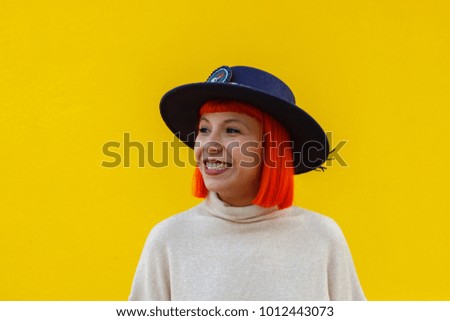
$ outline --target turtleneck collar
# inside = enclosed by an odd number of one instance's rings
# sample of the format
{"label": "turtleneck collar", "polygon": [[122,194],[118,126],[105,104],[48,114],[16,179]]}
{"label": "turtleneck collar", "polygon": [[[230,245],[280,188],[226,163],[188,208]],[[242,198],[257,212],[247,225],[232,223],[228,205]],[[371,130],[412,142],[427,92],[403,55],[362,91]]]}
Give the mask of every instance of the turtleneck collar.
{"label": "turtleneck collar", "polygon": [[222,201],[215,192],[209,192],[207,197],[204,203],[203,203],[208,213],[214,216],[230,221],[238,223],[250,223],[267,220],[273,219],[279,216],[283,211],[278,211],[278,208],[275,206],[270,208],[266,208],[255,205],[251,205],[240,207],[232,206]]}

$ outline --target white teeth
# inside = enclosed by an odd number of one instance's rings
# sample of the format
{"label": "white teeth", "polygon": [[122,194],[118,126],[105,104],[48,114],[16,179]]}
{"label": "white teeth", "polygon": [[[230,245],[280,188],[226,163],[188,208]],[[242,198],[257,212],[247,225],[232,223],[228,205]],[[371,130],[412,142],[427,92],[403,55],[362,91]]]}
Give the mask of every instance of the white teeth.
{"label": "white teeth", "polygon": [[206,167],[209,169],[216,170],[220,170],[225,168],[228,166],[224,163],[220,162],[206,162]]}

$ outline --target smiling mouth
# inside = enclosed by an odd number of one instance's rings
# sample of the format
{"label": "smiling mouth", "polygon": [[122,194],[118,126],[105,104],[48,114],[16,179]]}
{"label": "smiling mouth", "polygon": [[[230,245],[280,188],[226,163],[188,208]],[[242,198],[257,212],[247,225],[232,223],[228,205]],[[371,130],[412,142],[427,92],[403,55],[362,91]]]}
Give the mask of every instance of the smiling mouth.
{"label": "smiling mouth", "polygon": [[231,167],[231,164],[229,163],[217,161],[210,161],[206,160],[208,161],[204,161],[205,166],[207,170],[214,171],[222,171],[226,169]]}

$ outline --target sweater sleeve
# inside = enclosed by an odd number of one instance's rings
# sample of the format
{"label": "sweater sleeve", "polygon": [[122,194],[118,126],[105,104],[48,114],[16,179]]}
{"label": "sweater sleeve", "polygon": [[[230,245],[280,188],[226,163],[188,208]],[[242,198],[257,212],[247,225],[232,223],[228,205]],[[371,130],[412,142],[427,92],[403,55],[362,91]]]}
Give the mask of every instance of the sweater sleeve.
{"label": "sweater sleeve", "polygon": [[338,225],[334,223],[335,233],[331,245],[328,267],[328,284],[330,300],[336,301],[357,300],[366,300],[357,275],[349,248],[342,232]]}
{"label": "sweater sleeve", "polygon": [[155,226],[149,235],[147,239],[138,264],[134,278],[130,295],[129,300],[144,301],[142,300],[155,301],[168,301],[171,299],[170,292],[170,276],[167,251],[164,240],[158,230],[158,226]]}

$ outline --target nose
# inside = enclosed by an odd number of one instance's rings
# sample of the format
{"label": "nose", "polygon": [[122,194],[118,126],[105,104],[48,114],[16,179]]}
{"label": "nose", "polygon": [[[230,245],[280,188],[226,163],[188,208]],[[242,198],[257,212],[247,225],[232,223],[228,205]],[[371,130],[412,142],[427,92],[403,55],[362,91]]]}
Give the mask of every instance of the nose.
{"label": "nose", "polygon": [[215,154],[219,153],[223,151],[223,147],[222,144],[217,141],[213,140],[206,142],[204,146],[204,151],[208,154]]}
{"label": "nose", "polygon": [[214,157],[223,157],[224,146],[223,145],[222,138],[220,132],[218,132],[214,130],[212,130],[210,134],[203,142],[203,157],[205,158],[213,156]]}

